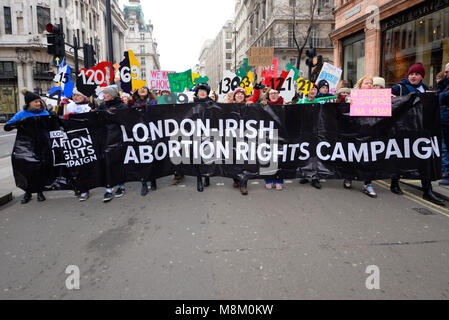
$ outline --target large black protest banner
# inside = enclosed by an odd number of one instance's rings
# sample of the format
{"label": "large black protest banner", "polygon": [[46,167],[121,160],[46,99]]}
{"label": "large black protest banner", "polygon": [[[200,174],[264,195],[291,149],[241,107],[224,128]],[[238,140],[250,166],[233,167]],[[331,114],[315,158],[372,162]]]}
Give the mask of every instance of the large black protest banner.
{"label": "large black protest banner", "polygon": [[130,181],[146,181],[172,174],[176,168],[187,175],[205,174],[243,179],[316,177],[330,179],[383,179],[398,176],[406,178],[435,180],[441,177],[440,132],[439,108],[435,93],[409,95],[393,99],[392,117],[349,117],[349,104],[265,105],[222,104],[213,102],[154,106],[110,112],[94,112],[72,115],[70,120],[62,120],[55,116],[35,117],[25,119],[17,123],[18,131],[12,157],[13,168],[17,186],[28,191],[73,189],[83,187],[89,189],[102,186],[111,186]]}

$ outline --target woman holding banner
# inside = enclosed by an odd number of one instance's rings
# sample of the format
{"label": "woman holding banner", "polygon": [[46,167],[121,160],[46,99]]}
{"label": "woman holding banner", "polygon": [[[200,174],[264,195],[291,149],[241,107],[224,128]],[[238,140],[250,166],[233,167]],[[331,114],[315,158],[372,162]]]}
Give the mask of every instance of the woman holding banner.
{"label": "woman holding banner", "polygon": [[[209,96],[211,90],[210,86],[206,83],[200,83],[195,86],[194,91],[195,92],[194,97],[194,102],[198,103],[207,102],[213,102],[213,101]],[[209,176],[205,176],[204,186],[203,184],[202,177],[199,169],[198,167],[197,182],[197,191],[201,192],[204,190],[203,186],[207,188],[210,184],[210,180]]]}
{"label": "woman holding banner", "polygon": [[[140,108],[144,109],[146,106],[150,106],[157,105],[157,97],[151,92],[147,86],[143,86],[143,87],[135,91],[130,99],[128,99],[128,107]],[[141,196],[146,196],[148,193],[148,186],[146,181],[142,181],[141,192]],[[151,179],[151,190],[157,190],[157,186],[156,179]]]}
{"label": "woman holding banner", "polygon": [[[284,101],[283,97],[280,96],[280,92],[279,91],[272,88],[271,88],[267,90],[266,100],[266,104],[280,105],[284,105]],[[283,186],[283,179],[282,179],[277,178],[273,180],[269,179],[264,179],[266,189],[268,190],[272,189],[273,185],[275,186],[276,190],[281,190],[283,189],[282,184]]]}
{"label": "woman holding banner", "polygon": [[[232,99],[228,102],[231,103],[245,103],[248,105],[256,103],[259,99],[260,95],[260,84],[256,84],[254,88],[254,93],[252,97],[248,98],[244,89],[244,88],[240,87],[236,88],[233,93]],[[240,188],[240,191],[242,195],[246,195],[248,194],[247,185],[247,180],[241,181],[239,179],[233,178],[234,184],[233,182],[233,187],[236,188]]]}
{"label": "woman holding banner", "polygon": [[[10,131],[20,126],[20,120],[30,117],[41,116],[45,116],[50,114],[44,107],[40,96],[24,88],[20,91],[24,95],[26,104],[23,108],[23,110],[14,115],[5,125],[4,128],[5,131]],[[28,179],[37,181],[42,182],[41,188],[37,191],[37,200],[41,202],[46,200],[46,199],[42,192],[44,187],[43,183],[45,179],[42,176],[41,170],[30,170],[29,175],[25,177],[26,181]],[[28,203],[32,198],[32,190],[25,188],[25,193],[21,201],[22,205]],[[34,158],[39,155],[33,155]],[[34,150],[29,150],[27,151],[31,152]],[[34,163],[36,159],[34,159],[33,164]],[[38,162],[38,168],[40,165]]]}
{"label": "woman holding banner", "polygon": [[[355,88],[353,89],[373,89],[373,78],[369,76],[365,76],[358,80],[358,81]],[[362,192],[372,198],[377,198],[377,195],[372,185],[372,181],[370,180],[365,180],[362,188]],[[352,180],[346,179],[345,179],[343,183],[344,188],[348,189],[352,188]],[[351,104],[350,96],[346,96],[346,101]]]}

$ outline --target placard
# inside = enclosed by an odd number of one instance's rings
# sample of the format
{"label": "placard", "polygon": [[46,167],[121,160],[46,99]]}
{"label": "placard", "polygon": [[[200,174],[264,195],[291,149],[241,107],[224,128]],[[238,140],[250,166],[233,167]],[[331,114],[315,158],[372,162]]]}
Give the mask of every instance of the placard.
{"label": "placard", "polygon": [[336,89],[339,81],[342,74],[342,70],[326,62],[323,65],[322,69],[315,83],[318,84],[320,80],[326,80],[329,84],[329,92],[335,92]]}
{"label": "placard", "polygon": [[170,86],[168,76],[169,73],[175,73],[175,71],[150,70],[149,74],[150,78],[149,79],[149,83],[150,87],[154,90],[165,90],[170,91]]}
{"label": "placard", "polygon": [[252,66],[263,66],[271,64],[273,59],[274,53],[274,47],[252,47],[249,49],[248,60],[248,64]]}
{"label": "placard", "polygon": [[380,117],[391,117],[392,102],[391,89],[353,89],[351,92],[351,99],[350,116],[357,116]]}

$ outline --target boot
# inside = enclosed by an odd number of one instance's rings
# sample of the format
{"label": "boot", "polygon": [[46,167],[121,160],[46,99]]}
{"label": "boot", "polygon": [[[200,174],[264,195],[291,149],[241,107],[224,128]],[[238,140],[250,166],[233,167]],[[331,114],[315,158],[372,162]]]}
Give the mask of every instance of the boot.
{"label": "boot", "polygon": [[234,183],[233,181],[233,187],[235,188],[239,188],[240,187],[240,183],[239,180],[235,179],[233,179]]}
{"label": "boot", "polygon": [[37,195],[37,200],[40,202],[47,200],[46,199],[42,192],[38,192]]}
{"label": "boot", "polygon": [[155,179],[153,180],[151,180],[151,190],[153,191],[157,190],[157,184]]}
{"label": "boot", "polygon": [[317,189],[321,189],[321,185],[319,180],[317,179],[312,179],[312,181],[311,185]]}
{"label": "boot", "polygon": [[148,186],[146,182],[142,182],[141,192],[141,196],[144,196],[148,194]]}
{"label": "boot", "polygon": [[203,190],[203,184],[201,176],[197,176],[197,191],[199,192],[203,192],[204,188]]}
{"label": "boot", "polygon": [[248,195],[248,191],[246,185],[245,187],[243,186],[241,187],[240,188],[241,194],[244,195]]}
{"label": "boot", "polygon": [[204,187],[209,187],[210,185],[210,178],[211,177],[207,176],[206,175],[204,183]]}
{"label": "boot", "polygon": [[21,201],[22,204],[25,204],[29,202],[32,198],[32,194],[28,192],[26,192],[23,197]]}
{"label": "boot", "polygon": [[424,199],[438,205],[443,206],[444,206],[444,201],[438,197],[430,190],[426,190],[423,195],[423,199]]}
{"label": "boot", "polygon": [[398,182],[392,181],[391,185],[390,186],[390,191],[395,194],[398,195],[403,195],[403,192],[400,187]]}

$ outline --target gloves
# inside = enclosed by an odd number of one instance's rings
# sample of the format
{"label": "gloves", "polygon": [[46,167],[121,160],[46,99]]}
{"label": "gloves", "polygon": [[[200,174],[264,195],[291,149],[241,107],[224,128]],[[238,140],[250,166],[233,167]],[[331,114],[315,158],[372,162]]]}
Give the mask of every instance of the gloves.
{"label": "gloves", "polygon": [[260,83],[256,83],[254,86],[255,91],[256,90],[259,90],[263,88],[262,83],[261,85],[261,81]]}

